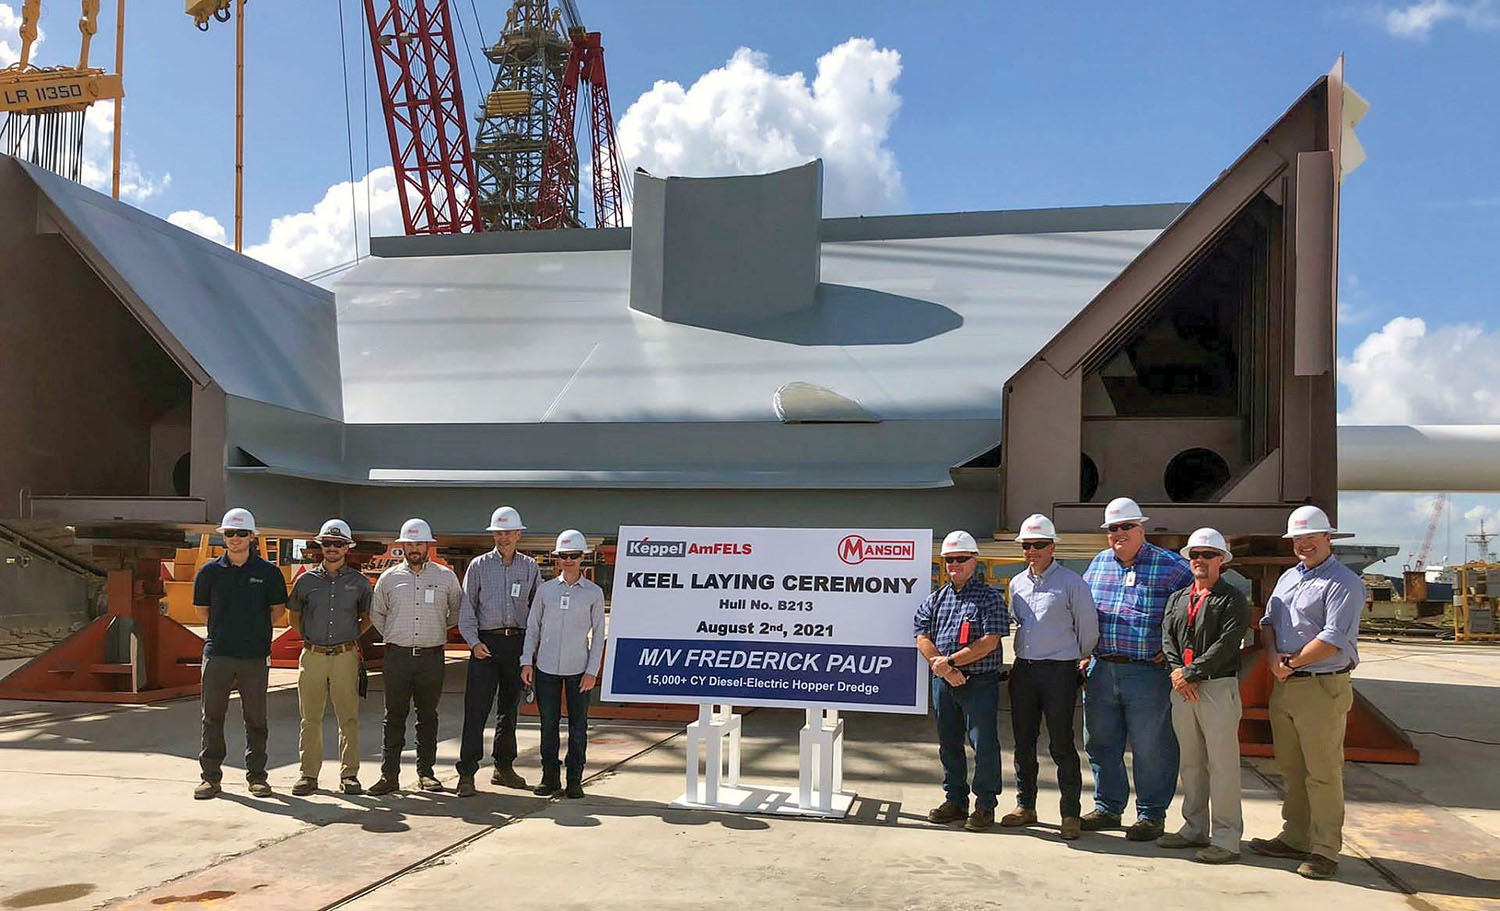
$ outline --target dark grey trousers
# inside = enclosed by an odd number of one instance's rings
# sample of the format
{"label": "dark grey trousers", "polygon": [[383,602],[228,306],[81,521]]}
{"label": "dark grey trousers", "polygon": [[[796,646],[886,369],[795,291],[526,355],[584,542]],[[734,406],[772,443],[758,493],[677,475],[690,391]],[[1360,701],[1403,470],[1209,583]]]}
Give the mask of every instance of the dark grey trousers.
{"label": "dark grey trousers", "polygon": [[415,702],[416,764],[419,776],[436,777],[434,770],[437,743],[438,709],[444,678],[444,658],[440,648],[419,656],[412,656],[411,650],[388,644],[383,655],[382,671],[385,699],[383,732],[382,777],[393,781],[398,779],[401,755],[405,746],[407,718],[411,707]]}
{"label": "dark grey trousers", "polygon": [[202,727],[200,761],[202,779],[216,783],[222,780],[221,766],[227,751],[223,729],[231,692],[238,689],[246,732],[245,769],[248,782],[266,781],[267,743],[268,734],[267,709],[268,659],[219,656],[205,656],[202,667]]}

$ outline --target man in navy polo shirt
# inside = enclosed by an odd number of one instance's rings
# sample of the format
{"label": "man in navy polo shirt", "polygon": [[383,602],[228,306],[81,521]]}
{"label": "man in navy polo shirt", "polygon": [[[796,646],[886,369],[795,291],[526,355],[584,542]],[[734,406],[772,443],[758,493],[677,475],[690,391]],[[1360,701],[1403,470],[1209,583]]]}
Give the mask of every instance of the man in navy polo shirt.
{"label": "man in navy polo shirt", "polygon": [[256,531],[254,516],[244,508],[232,508],[226,513],[218,530],[223,536],[227,552],[199,568],[194,581],[194,607],[208,627],[202,662],[202,737],[200,759],[202,780],[193,793],[196,799],[209,799],[221,792],[221,765],[227,751],[223,730],[231,691],[238,689],[246,732],[246,775],[251,795],[270,796],[266,770],[268,730],[266,712],[267,687],[272,625],[283,613],[287,599],[285,580],[277,567],[254,553],[251,545]]}

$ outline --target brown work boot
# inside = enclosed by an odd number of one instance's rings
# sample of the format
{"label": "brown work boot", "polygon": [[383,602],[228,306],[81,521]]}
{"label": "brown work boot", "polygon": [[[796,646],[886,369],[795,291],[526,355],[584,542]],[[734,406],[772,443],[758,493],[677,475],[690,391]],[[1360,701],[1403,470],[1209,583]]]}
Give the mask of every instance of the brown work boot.
{"label": "brown work boot", "polygon": [[340,791],[346,795],[360,795],[364,793],[363,787],[357,777],[353,777],[342,778],[340,784]]}
{"label": "brown work boot", "polygon": [[1000,819],[1001,827],[1021,827],[1028,826],[1037,822],[1037,816],[1034,809],[1018,806]]}
{"label": "brown work boot", "polygon": [[399,790],[399,782],[395,779],[382,777],[368,789],[368,794],[372,796],[381,796],[395,792]]}
{"label": "brown work boot", "polygon": [[304,796],[314,793],[317,789],[317,780],[305,776],[299,778],[294,784],[291,790],[291,794],[295,796]]}
{"label": "brown work boot", "polygon": [[1079,817],[1066,817],[1062,819],[1060,829],[1060,837],[1064,840],[1072,841],[1076,840],[1080,837],[1082,829],[1081,820]]}
{"label": "brown work boot", "polygon": [[1126,830],[1127,840],[1143,842],[1156,840],[1164,834],[1164,823],[1160,820],[1140,818]]}
{"label": "brown work boot", "polygon": [[1083,831],[1098,831],[1119,828],[1120,824],[1120,817],[1097,809],[1081,817],[1081,827]]}
{"label": "brown work boot", "polygon": [[1309,857],[1308,853],[1294,848],[1286,843],[1279,836],[1272,839],[1266,839],[1254,838],[1249,841],[1249,848],[1254,853],[1265,856],[1287,859],[1304,860]]}
{"label": "brown work boot", "polygon": [[477,790],[473,776],[460,776],[456,788],[456,793],[458,797],[471,797],[477,795]]}
{"label": "brown work boot", "polygon": [[520,775],[509,765],[496,765],[491,778],[491,784],[518,789],[523,789],[527,787],[525,779]]}
{"label": "brown work boot", "polygon": [[1198,862],[1208,864],[1223,864],[1240,861],[1240,854],[1218,845],[1209,845],[1196,852],[1193,858]]}
{"label": "brown work boot", "polygon": [[194,798],[198,800],[203,800],[210,799],[218,795],[221,791],[220,783],[206,780],[202,780],[195,788],[193,794]]}
{"label": "brown work boot", "polygon": [[993,809],[975,809],[966,819],[964,828],[969,831],[984,831],[994,826],[995,818]]}
{"label": "brown work boot", "polygon": [[1187,837],[1178,832],[1162,834],[1157,840],[1158,847],[1173,849],[1204,848],[1210,844],[1206,839],[1195,839]]}
{"label": "brown work boot", "polygon": [[272,796],[273,790],[266,781],[254,781],[249,783],[248,790],[251,795],[257,797],[267,797]]}
{"label": "brown work boot", "polygon": [[1296,872],[1305,878],[1321,880],[1333,877],[1337,870],[1337,861],[1317,854],[1308,854],[1306,860],[1299,865]]}
{"label": "brown work boot", "polygon": [[945,824],[964,820],[968,814],[967,806],[951,800],[945,800],[942,804],[928,812],[927,821],[938,824]]}
{"label": "brown work boot", "polygon": [[423,775],[419,775],[418,785],[422,790],[430,792],[439,792],[443,791],[444,787],[440,781],[434,776],[429,774]]}

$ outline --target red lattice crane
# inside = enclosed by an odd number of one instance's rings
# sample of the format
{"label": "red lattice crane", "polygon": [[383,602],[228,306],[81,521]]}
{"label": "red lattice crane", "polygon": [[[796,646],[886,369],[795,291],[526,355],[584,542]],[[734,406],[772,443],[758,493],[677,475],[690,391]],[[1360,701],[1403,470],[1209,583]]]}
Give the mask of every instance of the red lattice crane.
{"label": "red lattice crane", "polygon": [[601,35],[574,25],[568,31],[572,44],[553,121],[549,129],[540,187],[531,226],[538,229],[580,227],[579,215],[570,202],[570,188],[578,186],[579,157],[575,131],[579,88],[588,96],[587,108],[592,150],[594,227],[618,227],[623,224],[622,169],[617,149],[608,94]]}
{"label": "red lattice crane", "polygon": [[1427,560],[1437,527],[1448,498],[1448,493],[1441,493],[1434,499],[1424,537],[1415,558],[1413,570],[1421,570],[1425,568]]}
{"label": "red lattice crane", "polygon": [[477,182],[464,115],[464,107],[448,0],[364,0],[404,226],[406,235],[458,233],[481,230],[475,191]]}

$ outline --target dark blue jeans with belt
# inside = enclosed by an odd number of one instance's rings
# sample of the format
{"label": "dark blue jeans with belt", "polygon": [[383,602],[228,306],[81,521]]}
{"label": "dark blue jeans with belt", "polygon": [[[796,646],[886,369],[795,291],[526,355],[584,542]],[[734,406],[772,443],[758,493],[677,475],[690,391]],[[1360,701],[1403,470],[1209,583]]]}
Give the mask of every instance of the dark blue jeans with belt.
{"label": "dark blue jeans with belt", "polygon": [[560,719],[565,701],[568,720],[568,746],[564,763],[568,782],[580,782],[586,759],[587,737],[587,719],[590,693],[579,690],[583,674],[553,676],[537,669],[533,678],[541,726],[542,783],[557,786],[559,782]]}
{"label": "dark blue jeans with belt", "polygon": [[939,736],[940,758],[944,772],[943,787],[948,801],[967,807],[971,790],[968,775],[965,742],[974,748],[975,758],[972,791],[977,809],[994,811],[1001,791],[1000,755],[998,735],[999,672],[988,672],[970,676],[964,685],[955,688],[938,677],[933,677],[931,692]]}

